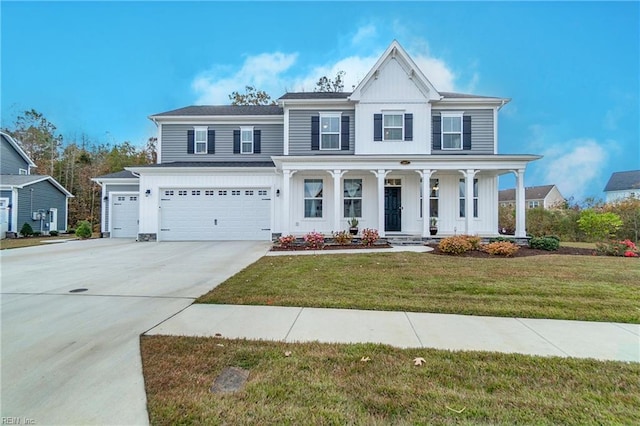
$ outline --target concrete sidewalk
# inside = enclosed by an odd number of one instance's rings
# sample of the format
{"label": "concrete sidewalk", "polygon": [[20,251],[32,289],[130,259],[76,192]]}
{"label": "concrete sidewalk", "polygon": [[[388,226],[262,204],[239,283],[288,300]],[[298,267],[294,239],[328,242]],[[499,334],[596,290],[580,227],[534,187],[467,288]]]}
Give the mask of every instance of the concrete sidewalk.
{"label": "concrete sidewalk", "polygon": [[537,319],[508,318],[422,313],[264,306],[194,304],[147,332],[147,335],[213,336],[219,334],[226,338],[242,338],[296,342],[311,341],[345,343],[379,343],[402,347],[416,347],[452,350],[474,350],[549,356],[588,358],[608,360],[640,362],[640,325],[633,324]]}

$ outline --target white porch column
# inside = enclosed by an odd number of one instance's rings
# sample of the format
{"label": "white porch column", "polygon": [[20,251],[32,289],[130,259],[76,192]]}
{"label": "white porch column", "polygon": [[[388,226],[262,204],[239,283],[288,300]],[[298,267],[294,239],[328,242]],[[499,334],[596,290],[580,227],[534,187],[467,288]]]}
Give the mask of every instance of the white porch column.
{"label": "white porch column", "polygon": [[423,220],[422,237],[430,237],[429,227],[430,229],[430,195],[431,191],[430,182],[430,178],[434,171],[426,169],[421,171],[419,170],[415,171],[422,177],[422,218]]}
{"label": "white porch column", "polygon": [[526,237],[526,219],[525,196],[524,175],[525,169],[518,169],[517,171],[513,171],[516,176],[516,221],[515,238],[522,238]]}
{"label": "white porch column", "polygon": [[385,237],[385,203],[384,196],[385,178],[388,172],[388,171],[381,169],[376,171],[372,171],[377,178],[377,184],[378,206],[378,227],[377,227],[380,237]]}
{"label": "white porch column", "polygon": [[285,236],[291,234],[290,227],[290,219],[291,197],[290,182],[291,178],[295,172],[290,170],[283,170],[283,175],[282,202],[282,235]]}
{"label": "white porch column", "polygon": [[338,169],[337,170],[329,171],[333,178],[333,183],[334,191],[333,196],[334,204],[333,227],[334,231],[340,231],[341,209],[341,202],[340,204],[342,187],[341,184],[341,178],[344,174],[346,172]]}
{"label": "white porch column", "polygon": [[474,223],[473,208],[474,191],[473,193],[474,184],[473,186],[475,174],[478,172],[475,170],[469,169],[461,172],[465,175],[465,233],[468,235],[473,235],[475,231]]}

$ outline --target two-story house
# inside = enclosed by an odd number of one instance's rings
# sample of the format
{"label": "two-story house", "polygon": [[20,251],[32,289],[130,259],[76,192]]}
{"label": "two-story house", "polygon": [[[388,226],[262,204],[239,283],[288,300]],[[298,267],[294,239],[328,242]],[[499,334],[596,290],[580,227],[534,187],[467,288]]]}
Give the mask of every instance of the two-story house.
{"label": "two-story house", "polygon": [[24,223],[30,224],[33,230],[46,234],[52,231],[66,231],[68,219],[68,199],[74,196],[53,178],[47,175],[36,175],[31,173],[35,164],[14,138],[4,132],[0,132],[0,238],[5,238],[7,232],[17,235],[20,231]]}
{"label": "two-story house", "polygon": [[612,173],[604,189],[607,204],[621,201],[627,198],[640,198],[640,170],[633,170],[629,171],[621,171]]}
{"label": "two-story house", "polygon": [[540,158],[536,155],[498,155],[498,112],[509,99],[438,91],[404,50],[395,40],[352,93],[287,93],[278,99],[278,106],[191,106],[150,116],[158,128],[158,164],[125,168],[131,175],[95,178],[103,186],[103,233],[114,232],[108,208],[114,209],[114,198],[132,204],[128,211],[137,210],[137,236],[139,240],[196,240],[271,239],[278,235],[302,235],[314,230],[326,234],[347,228],[347,220],[356,217],[362,228],[376,228],[382,236],[401,234],[429,237],[430,218],[437,218],[438,236],[458,234],[498,235],[498,176],[514,172],[517,184],[517,237],[525,237],[524,173],[528,163]]}
{"label": "two-story house", "polygon": [[[551,209],[563,207],[566,202],[556,185],[544,185],[540,186],[525,187],[525,200],[527,208],[538,208]],[[515,207],[516,203],[516,189],[514,188],[499,190],[499,202],[502,207]]]}

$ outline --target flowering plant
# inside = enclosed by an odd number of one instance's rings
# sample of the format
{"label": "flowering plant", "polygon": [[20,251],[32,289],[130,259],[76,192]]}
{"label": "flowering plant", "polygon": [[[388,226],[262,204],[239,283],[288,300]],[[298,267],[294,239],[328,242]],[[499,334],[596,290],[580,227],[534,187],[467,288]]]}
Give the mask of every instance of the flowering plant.
{"label": "flowering plant", "polygon": [[603,255],[613,256],[636,257],[640,257],[640,250],[635,243],[628,239],[621,241],[612,241],[604,243],[598,243],[596,246],[596,250],[598,254]]}
{"label": "flowering plant", "polygon": [[311,231],[313,232],[310,232],[304,236],[304,240],[310,249],[322,249],[324,245],[324,237],[322,234],[315,231]]}
{"label": "flowering plant", "polygon": [[290,247],[295,243],[296,239],[296,237],[292,235],[286,235],[288,236],[283,236],[279,237],[278,241],[282,247]]}
{"label": "flowering plant", "polygon": [[340,245],[346,245],[350,244],[353,238],[353,237],[349,232],[345,231],[339,231],[333,233],[333,237],[336,243]]}
{"label": "flowering plant", "polygon": [[379,238],[379,234],[377,230],[375,229],[371,229],[367,228],[362,231],[362,236],[361,240],[363,245],[367,246],[371,246],[377,242]]}

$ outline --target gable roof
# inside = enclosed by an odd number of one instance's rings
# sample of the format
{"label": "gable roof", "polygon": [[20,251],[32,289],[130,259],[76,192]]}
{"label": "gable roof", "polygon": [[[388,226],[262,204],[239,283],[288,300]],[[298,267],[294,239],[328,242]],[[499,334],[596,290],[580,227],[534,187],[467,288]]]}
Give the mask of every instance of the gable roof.
{"label": "gable roof", "polygon": [[272,105],[194,105],[152,115],[148,118],[161,117],[173,117],[196,116],[271,116],[283,115],[283,110],[280,106]]}
{"label": "gable roof", "polygon": [[[541,186],[525,187],[525,200],[531,200],[544,199],[551,191],[556,185],[545,185]],[[514,187],[510,189],[502,190],[499,191],[499,202],[514,201],[516,198],[516,191]]]}
{"label": "gable roof", "polygon": [[390,57],[398,60],[398,62],[405,71],[415,83],[418,88],[428,100],[438,100],[442,97],[433,85],[423,73],[404,49],[397,40],[393,40],[389,46],[368,73],[355,88],[351,95],[351,99],[356,101],[360,100],[363,91],[370,83],[373,78],[377,78],[380,69],[387,59]]}
{"label": "gable roof", "polygon": [[18,142],[12,137],[7,133],[0,131],[0,135],[1,139],[13,147],[16,152],[28,163],[29,167],[37,168],[37,166],[20,146]]}
{"label": "gable roof", "polygon": [[640,170],[631,170],[633,171],[613,172],[603,192],[640,189]]}
{"label": "gable roof", "polygon": [[39,182],[48,181],[68,197],[75,197],[52,177],[47,175],[0,175],[0,187],[8,189],[16,188],[21,189]]}
{"label": "gable roof", "polygon": [[98,180],[107,179],[139,179],[139,177],[135,175],[131,172],[127,170],[123,170],[121,171],[112,173],[96,177],[96,178],[93,179],[100,179]]}

